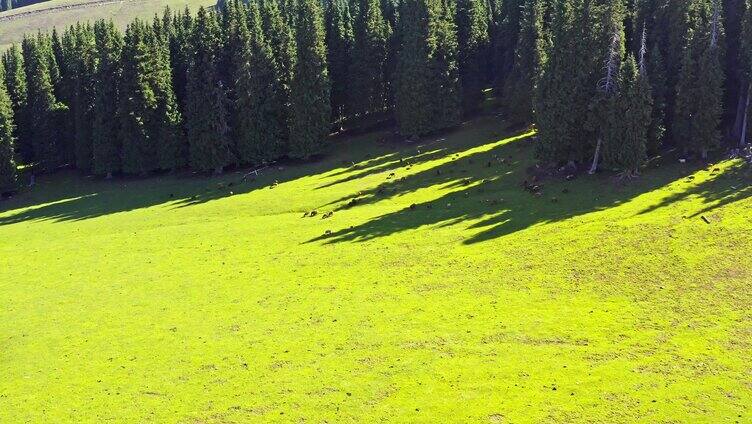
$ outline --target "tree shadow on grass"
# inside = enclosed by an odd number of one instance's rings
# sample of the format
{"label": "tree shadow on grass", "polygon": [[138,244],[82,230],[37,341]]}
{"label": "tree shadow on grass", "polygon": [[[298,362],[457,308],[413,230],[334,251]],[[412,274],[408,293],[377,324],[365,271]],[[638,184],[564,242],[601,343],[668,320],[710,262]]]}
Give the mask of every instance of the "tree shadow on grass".
{"label": "tree shadow on grass", "polygon": [[[533,144],[527,140],[529,135],[522,134],[506,140],[488,143],[451,156],[437,165],[403,177],[398,175],[377,187],[344,197],[329,205],[341,209],[354,208],[412,194],[425,190],[425,196],[439,192],[439,196],[427,201],[420,201],[393,212],[376,217],[359,225],[329,233],[308,241],[325,243],[362,242],[419,228],[434,226],[445,227],[470,222],[465,229],[468,235],[463,243],[472,244],[499,238],[536,225],[560,221],[617,206],[696,172],[701,166],[679,165],[671,156],[654,160],[639,179],[622,181],[609,174],[585,176],[569,181],[562,178],[549,179],[539,183],[540,191],[534,193],[524,187],[532,185],[532,174],[528,170],[534,169]],[[751,191],[749,187],[740,190],[713,184],[697,188],[697,193],[714,200],[712,208],[748,197]],[[677,195],[675,199],[668,199],[666,203],[683,199]]]}
{"label": "tree shadow on grass", "polygon": [[283,183],[305,177],[342,169],[344,162],[360,161],[364,153],[371,157],[380,152],[372,152],[369,135],[352,140],[335,142],[330,147],[338,153],[340,148],[347,153],[327,156],[321,159],[304,163],[282,162],[268,167],[256,175],[243,179],[248,169],[237,170],[218,176],[209,177],[187,173],[175,175],[153,176],[141,178],[125,177],[108,180],[82,176],[73,170],[63,170],[54,174],[38,176],[36,187],[24,189],[18,196],[0,202],[0,222],[0,226],[29,221],[79,221],[124,212],[161,205],[177,208],[193,206],[219,199],[248,193],[268,187],[275,183]]}
{"label": "tree shadow on grass", "polygon": [[668,206],[674,203],[697,197],[701,200],[703,207],[686,218],[692,218],[711,213],[720,208],[752,197],[752,169],[744,162],[739,160],[732,163],[725,169],[711,167],[710,177],[704,181],[686,190],[668,196],[658,203],[643,210],[638,214],[646,214]]}

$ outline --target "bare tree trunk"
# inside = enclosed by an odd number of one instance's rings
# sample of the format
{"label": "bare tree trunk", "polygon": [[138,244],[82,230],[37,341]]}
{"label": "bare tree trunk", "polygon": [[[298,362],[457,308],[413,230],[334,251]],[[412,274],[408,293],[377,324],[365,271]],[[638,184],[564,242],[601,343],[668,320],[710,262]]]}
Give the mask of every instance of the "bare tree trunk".
{"label": "bare tree trunk", "polygon": [[589,171],[589,174],[592,175],[596,173],[598,166],[599,159],[601,147],[602,145],[602,140],[600,137],[597,142],[596,150],[594,156],[592,165]]}
{"label": "bare tree trunk", "polygon": [[748,119],[749,111],[750,97],[752,89],[752,83],[747,90],[746,101],[744,109],[744,115],[742,121],[742,128],[740,138],[740,147],[744,147],[746,145],[747,131]]}
{"label": "bare tree trunk", "polygon": [[740,92],[738,98],[735,120],[730,132],[730,139],[738,139],[742,131],[744,107],[745,95],[744,91],[747,84],[743,83],[741,88],[740,86]]}

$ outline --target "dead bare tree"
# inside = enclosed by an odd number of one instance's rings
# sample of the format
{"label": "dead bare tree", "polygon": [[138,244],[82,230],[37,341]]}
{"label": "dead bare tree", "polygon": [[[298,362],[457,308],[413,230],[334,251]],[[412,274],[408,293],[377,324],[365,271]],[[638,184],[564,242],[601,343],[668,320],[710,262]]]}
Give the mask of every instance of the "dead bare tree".
{"label": "dead bare tree", "polygon": [[[618,90],[617,78],[619,70],[619,66],[621,59],[621,49],[622,35],[617,25],[614,25],[611,43],[605,63],[604,67],[605,77],[598,82],[597,90],[606,98],[610,98],[616,94]],[[592,164],[588,174],[595,174],[598,167],[603,141],[602,136],[599,136],[597,141],[596,148]]]}

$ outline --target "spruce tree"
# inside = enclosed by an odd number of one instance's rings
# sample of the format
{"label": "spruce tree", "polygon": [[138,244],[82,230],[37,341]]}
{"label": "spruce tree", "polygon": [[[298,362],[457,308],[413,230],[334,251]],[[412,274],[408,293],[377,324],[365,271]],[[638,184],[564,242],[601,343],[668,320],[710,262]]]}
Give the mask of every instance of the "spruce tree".
{"label": "spruce tree", "polygon": [[43,171],[49,171],[57,167],[61,162],[60,148],[62,143],[60,131],[60,125],[67,112],[67,108],[56,100],[49,66],[51,53],[49,46],[41,36],[34,39],[28,38],[24,40],[24,61],[26,65],[28,94],[26,115],[29,126],[29,139],[33,152],[32,160],[38,164],[38,168]]}
{"label": "spruce tree", "polygon": [[88,25],[78,24],[75,30],[75,49],[69,56],[69,60],[67,71],[74,81],[74,89],[71,107],[73,113],[75,134],[74,139],[75,164],[77,169],[87,173],[93,171],[92,128],[95,98],[94,86],[92,82],[97,67],[96,44],[92,28]]}
{"label": "spruce tree", "polygon": [[322,151],[325,139],[329,134],[331,114],[330,91],[330,83],[327,66],[327,52],[325,42],[324,24],[321,8],[317,0],[300,0],[298,7],[296,39],[297,59],[292,84],[292,121],[290,131],[289,153],[292,158],[306,159]]}
{"label": "spruce tree", "polygon": [[276,79],[281,89],[280,95],[283,106],[285,125],[282,130],[282,137],[285,141],[285,145],[289,143],[289,133],[292,121],[291,87],[296,59],[296,48],[292,30],[287,23],[275,1],[264,1],[261,6],[262,27],[266,38],[271,47],[277,71]]}
{"label": "spruce tree", "polygon": [[6,90],[2,77],[0,77],[0,195],[13,191],[17,188],[17,170],[14,158],[13,130],[13,112],[11,100]]}
{"label": "spruce tree", "polygon": [[172,67],[173,89],[175,93],[177,103],[182,115],[185,116],[185,112],[188,72],[192,56],[191,44],[191,40],[193,28],[193,18],[189,10],[186,8],[183,13],[175,15],[172,19],[172,28],[170,42],[170,60]]}
{"label": "spruce tree", "polygon": [[122,170],[127,173],[142,174],[157,170],[173,170],[183,165],[185,161],[184,151],[179,134],[180,116],[173,92],[168,49],[166,40],[154,31],[154,26],[148,25],[137,19],[127,28],[122,56],[122,78],[120,88],[120,103],[118,114],[120,121],[120,140],[122,144]]}
{"label": "spruce tree", "polygon": [[31,163],[33,159],[33,148],[30,143],[29,134],[29,125],[26,114],[27,108],[27,87],[23,56],[20,48],[14,44],[2,55],[2,63],[5,75],[5,85],[10,98],[13,115],[16,123],[14,133],[17,156],[18,160],[22,163]]}
{"label": "spruce tree", "polygon": [[440,123],[439,129],[451,128],[459,125],[462,113],[462,105],[460,75],[459,73],[457,27],[455,22],[456,12],[456,4],[451,0],[443,0],[438,6],[438,15],[434,26],[435,48],[431,64],[431,79],[430,84],[433,89],[434,118]]}
{"label": "spruce tree", "polygon": [[383,110],[386,105],[387,98],[386,89],[386,67],[391,30],[381,11],[381,6],[378,0],[362,0],[355,24],[355,44],[349,73],[352,79],[352,86],[348,94],[353,113],[362,115]]}
{"label": "spruce tree", "polygon": [[283,154],[287,122],[281,82],[278,78],[279,71],[275,62],[272,50],[262,30],[259,6],[255,2],[248,5],[248,21],[240,26],[240,34],[243,44],[234,59],[236,90],[236,152],[240,162],[256,164],[267,163],[276,159]]}
{"label": "spruce tree", "polygon": [[94,28],[98,65],[93,82],[93,88],[95,96],[92,125],[92,144],[93,172],[97,175],[102,175],[110,177],[121,170],[119,128],[118,115],[119,89],[119,83],[121,76],[121,54],[123,47],[122,37],[112,21],[108,22],[101,20],[95,23]]}
{"label": "spruce tree", "polygon": [[459,81],[456,58],[457,46],[455,26],[446,19],[453,11],[446,8],[437,0],[408,0],[402,3],[400,18],[400,30],[401,46],[398,55],[398,63],[396,79],[396,113],[400,132],[407,137],[424,135],[434,131],[454,126],[459,123],[460,107]]}
{"label": "spruce tree", "polygon": [[623,172],[627,176],[635,176],[639,168],[644,162],[646,158],[646,147],[652,109],[652,101],[645,65],[640,72],[635,59],[631,53],[622,65],[619,77],[619,92],[612,104],[614,108],[611,114],[613,120],[611,126],[610,137],[604,141],[604,163],[609,167]]}
{"label": "spruce tree", "polygon": [[[499,0],[495,2],[491,16],[492,20],[492,40],[493,82],[497,88],[501,89],[504,87],[505,81],[512,69],[515,58],[520,29],[521,19],[521,14],[525,0]],[[572,0],[560,0],[559,2],[566,1]]]}
{"label": "spruce tree", "polygon": [[229,119],[229,102],[224,83],[220,78],[219,65],[221,58],[221,33],[215,16],[201,6],[197,14],[191,41],[194,52],[189,69],[185,111],[186,126],[189,145],[189,163],[192,168],[199,171],[212,171],[220,174],[226,166],[234,162],[231,150]]}
{"label": "spruce tree", "polygon": [[650,155],[657,153],[663,143],[666,130],[667,87],[667,80],[665,67],[660,49],[656,43],[650,51],[647,66],[647,78],[649,80],[653,103],[650,125],[648,132],[647,151]]}
{"label": "spruce tree", "polygon": [[748,144],[750,137],[750,108],[752,93],[752,2],[745,0],[745,11],[742,23],[739,51],[740,78],[742,82],[743,89],[742,94],[743,109],[739,132],[739,144],[741,148]]}
{"label": "spruce tree", "polygon": [[151,29],[140,20],[135,20],[126,28],[122,53],[122,71],[121,76],[118,115],[120,122],[119,129],[122,161],[121,166],[122,171],[129,174],[146,174],[158,168],[156,147],[150,138],[149,125],[149,119],[150,111],[156,106],[156,97],[149,83],[149,56],[151,52],[148,45],[147,34]]}
{"label": "spruce tree", "polygon": [[622,64],[625,48],[625,36],[621,12],[612,2],[613,7],[606,10],[603,36],[610,41],[602,68],[603,77],[597,82],[597,90],[589,106],[588,129],[594,134],[596,143],[590,170],[591,175],[598,170],[602,156],[607,163],[620,154],[623,145],[624,127],[623,122],[624,118],[621,113],[620,95]]}
{"label": "spruce tree", "polygon": [[173,87],[172,70],[170,61],[169,36],[159,19],[155,19],[152,32],[147,34],[148,46],[150,52],[149,71],[150,80],[156,103],[150,115],[150,137],[157,146],[158,169],[173,171],[186,165],[188,148],[180,132],[182,120]]}
{"label": "spruce tree", "polygon": [[706,159],[709,151],[719,146],[721,138],[719,127],[723,110],[722,101],[724,79],[719,41],[723,31],[720,19],[720,5],[718,0],[695,0],[693,11],[679,81],[677,85],[675,127],[674,138],[685,153],[695,153]]}
{"label": "spruce tree", "polygon": [[458,32],[459,54],[459,68],[462,93],[462,108],[465,114],[472,114],[477,111],[483,98],[482,91],[485,85],[485,62],[488,54],[489,34],[486,6],[483,0],[457,0],[457,15],[456,19]]}
{"label": "spruce tree", "polygon": [[327,5],[326,39],[328,68],[331,80],[331,101],[332,117],[335,122],[341,121],[349,116],[348,103],[349,97],[355,88],[351,84],[353,79],[349,69],[351,63],[354,44],[353,21],[351,15],[348,0],[331,0]]}
{"label": "spruce tree", "polygon": [[522,12],[520,34],[513,68],[505,83],[503,93],[505,116],[511,123],[522,124],[533,122],[533,98],[538,76],[545,59],[546,40],[543,25],[544,6],[542,0],[528,0],[525,4]]}
{"label": "spruce tree", "polygon": [[552,43],[547,55],[535,93],[535,116],[538,129],[538,142],[536,146],[536,155],[544,164],[578,159],[572,153],[572,145],[580,141],[576,137],[578,121],[577,115],[583,112],[571,104],[579,97],[577,91],[582,87],[579,81],[580,68],[585,66],[575,49],[575,44],[579,41],[574,34],[575,9],[569,1],[559,1],[553,13],[551,37]]}
{"label": "spruce tree", "polygon": [[64,31],[61,38],[54,29],[51,36],[51,47],[55,65],[58,69],[58,77],[53,77],[53,83],[56,99],[61,103],[67,106],[68,110],[60,128],[62,142],[60,147],[64,162],[75,165],[76,159],[76,85],[77,81],[75,65],[79,62],[79,52],[77,48],[78,36],[81,24],[71,26]]}

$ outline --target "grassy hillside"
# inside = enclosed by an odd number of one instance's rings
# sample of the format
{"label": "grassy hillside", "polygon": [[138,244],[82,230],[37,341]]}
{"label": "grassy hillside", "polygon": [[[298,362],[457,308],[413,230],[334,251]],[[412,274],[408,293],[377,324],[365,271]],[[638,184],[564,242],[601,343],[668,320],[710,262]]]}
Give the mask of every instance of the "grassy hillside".
{"label": "grassy hillside", "polygon": [[195,423],[268,422],[745,422],[752,419],[752,260],[752,187],[739,162],[727,161],[707,168],[672,160],[625,184],[606,176],[544,180],[540,196],[522,189],[532,163],[533,136],[505,129],[489,116],[450,135],[404,148],[381,142],[379,134],[338,142],[337,153],[318,163],[265,170],[255,181],[240,182],[240,173],[216,178],[180,177],[102,181],[65,174],[42,178],[34,189],[0,205],[0,422],[172,422]]}
{"label": "grassy hillside", "polygon": [[62,0],[52,0],[46,2],[0,13],[0,50],[6,48],[12,43],[21,41],[24,33],[35,33],[39,30],[48,31],[55,27],[63,28],[79,21],[91,21],[102,18],[112,19],[119,25],[123,27],[136,17],[151,18],[156,12],[161,14],[166,5],[176,9],[181,9],[186,7],[197,8],[202,5],[207,6],[216,4],[216,0]]}

